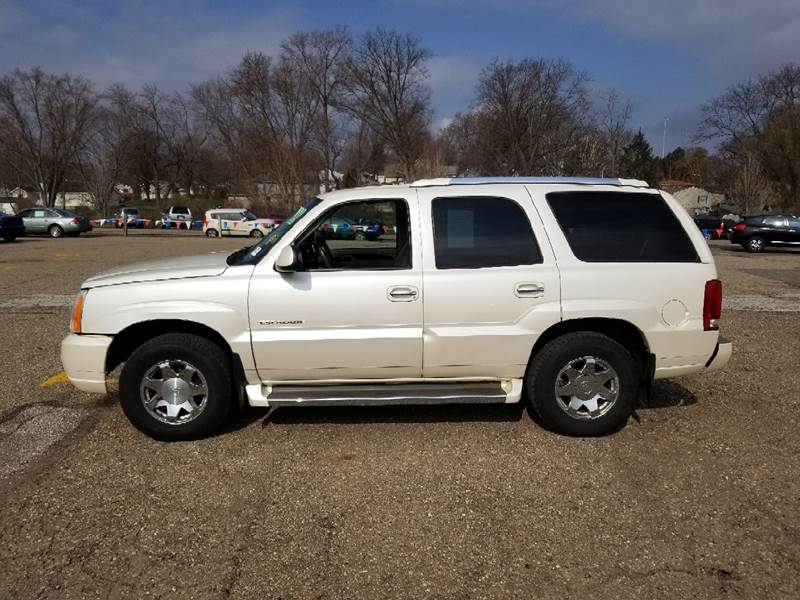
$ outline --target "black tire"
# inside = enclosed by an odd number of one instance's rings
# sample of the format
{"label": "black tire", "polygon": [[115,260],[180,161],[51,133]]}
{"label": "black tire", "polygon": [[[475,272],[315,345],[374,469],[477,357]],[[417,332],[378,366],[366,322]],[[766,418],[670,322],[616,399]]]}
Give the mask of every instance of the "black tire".
{"label": "black tire", "polygon": [[757,236],[752,236],[745,242],[744,246],[745,250],[751,253],[758,253],[763,251],[766,246],[766,242],[763,237]]}
{"label": "black tire", "polygon": [[206,237],[220,237],[218,231],[215,229],[207,229],[205,233]]}
{"label": "black tire", "polygon": [[263,237],[263,233],[261,230],[257,229],[253,229],[250,234],[250,237],[257,238],[261,238]]}
{"label": "black tire", "polygon": [[16,236],[4,236],[4,238],[3,238],[5,241],[10,243],[15,241],[16,240]]}
{"label": "black tire", "polygon": [[55,238],[61,238],[64,233],[63,228],[58,225],[51,225],[48,229],[48,233],[50,237]]}
{"label": "black tire", "polygon": [[[526,386],[531,407],[546,428],[568,436],[600,436],[615,432],[623,426],[634,410],[641,377],[641,364],[637,357],[611,338],[595,332],[577,332],[566,334],[551,341],[538,351],[530,365],[526,377]],[[619,381],[616,399],[605,412],[594,418],[581,418],[570,416],[562,406],[563,400],[556,395],[556,382],[561,370],[571,362],[587,356],[599,358],[615,370]]]}
{"label": "black tire", "polygon": [[367,237],[365,232],[360,230],[356,232],[354,238],[354,239],[358,241],[362,241],[366,240]]}
{"label": "black tire", "polygon": [[[208,339],[190,334],[172,333],[158,336],[139,347],[126,362],[122,370],[119,387],[121,404],[124,412],[133,425],[142,432],[155,439],[163,441],[178,441],[199,439],[215,433],[226,420],[233,402],[230,359],[220,347]],[[204,376],[208,390],[205,408],[192,420],[179,424],[171,424],[160,421],[147,411],[140,396],[140,384],[149,370],[162,361],[186,362],[194,366]]]}

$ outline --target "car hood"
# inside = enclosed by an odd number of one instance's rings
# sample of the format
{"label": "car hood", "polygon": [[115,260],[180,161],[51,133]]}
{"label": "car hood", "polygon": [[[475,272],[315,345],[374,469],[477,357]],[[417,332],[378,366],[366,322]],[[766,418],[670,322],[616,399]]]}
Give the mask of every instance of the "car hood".
{"label": "car hood", "polygon": [[195,277],[205,277],[221,275],[228,267],[226,260],[229,253],[221,252],[216,252],[208,254],[195,256],[170,258],[124,265],[108,271],[103,272],[88,279],[83,283],[82,288],[89,288],[123,284]]}

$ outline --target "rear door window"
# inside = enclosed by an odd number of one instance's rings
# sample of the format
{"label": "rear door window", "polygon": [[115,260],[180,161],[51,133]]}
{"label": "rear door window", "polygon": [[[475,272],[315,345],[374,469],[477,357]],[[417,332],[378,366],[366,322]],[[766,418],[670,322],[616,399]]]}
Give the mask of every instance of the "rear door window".
{"label": "rear door window", "polygon": [[781,216],[769,216],[764,218],[764,224],[771,227],[783,227],[785,224],[785,219]]}
{"label": "rear door window", "polygon": [[445,197],[435,198],[432,204],[435,260],[437,269],[467,269],[542,264],[542,256],[528,219],[522,207],[511,199],[498,197],[469,197]]}
{"label": "rear door window", "polygon": [[550,192],[546,198],[573,252],[578,259],[587,262],[699,262],[699,258],[689,237],[680,222],[659,194],[589,191]]}

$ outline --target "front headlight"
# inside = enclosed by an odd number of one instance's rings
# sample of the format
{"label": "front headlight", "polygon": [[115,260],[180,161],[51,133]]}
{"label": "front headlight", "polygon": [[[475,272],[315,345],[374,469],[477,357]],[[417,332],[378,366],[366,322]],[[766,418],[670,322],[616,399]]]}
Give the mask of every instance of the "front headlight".
{"label": "front headlight", "polygon": [[70,331],[73,333],[81,333],[82,321],[82,317],[85,299],[85,298],[89,290],[81,290],[75,302],[70,323]]}

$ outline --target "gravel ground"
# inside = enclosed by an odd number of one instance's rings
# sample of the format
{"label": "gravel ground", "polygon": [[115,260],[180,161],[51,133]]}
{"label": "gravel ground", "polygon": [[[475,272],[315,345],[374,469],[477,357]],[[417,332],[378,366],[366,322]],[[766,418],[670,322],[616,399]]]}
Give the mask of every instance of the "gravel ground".
{"label": "gravel ground", "polygon": [[605,598],[788,598],[800,595],[800,474],[797,431],[800,412],[800,317],[794,311],[774,311],[768,301],[799,294],[791,276],[771,277],[768,272],[800,270],[800,252],[769,252],[754,257],[724,243],[712,244],[729,301],[722,332],[736,343],[727,371],[658,383],[652,405],[641,408],[623,431],[603,439],[567,439],[542,430],[521,406],[476,406],[250,410],[212,440],[166,445],[140,435],[125,421],[114,393],[105,398],[82,394],[52,376],[59,372],[58,345],[66,330],[69,299],[86,276],[113,265],[148,258],[236,248],[246,240],[206,240],[190,233],[132,232],[128,239],[103,231],[81,239],[29,239],[0,246],[0,327],[4,334],[0,390],[1,598],[86,598],[151,597],[224,598],[413,598],[582,597]]}

